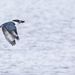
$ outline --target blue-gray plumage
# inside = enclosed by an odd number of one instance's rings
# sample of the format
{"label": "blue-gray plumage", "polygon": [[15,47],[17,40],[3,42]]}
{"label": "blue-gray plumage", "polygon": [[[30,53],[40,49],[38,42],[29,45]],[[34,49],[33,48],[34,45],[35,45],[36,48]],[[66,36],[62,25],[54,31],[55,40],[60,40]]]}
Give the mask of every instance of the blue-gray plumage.
{"label": "blue-gray plumage", "polygon": [[11,22],[6,22],[8,23],[4,23],[3,26],[10,32],[16,30],[16,28],[15,23]]}
{"label": "blue-gray plumage", "polygon": [[24,23],[24,21],[20,20],[12,20],[14,21],[7,22],[1,25],[0,27],[2,27],[3,35],[4,33],[5,37],[7,40],[12,46],[16,44],[15,39],[19,40],[19,35],[18,37],[17,29],[15,25],[17,24],[15,23],[21,24],[19,23]]}

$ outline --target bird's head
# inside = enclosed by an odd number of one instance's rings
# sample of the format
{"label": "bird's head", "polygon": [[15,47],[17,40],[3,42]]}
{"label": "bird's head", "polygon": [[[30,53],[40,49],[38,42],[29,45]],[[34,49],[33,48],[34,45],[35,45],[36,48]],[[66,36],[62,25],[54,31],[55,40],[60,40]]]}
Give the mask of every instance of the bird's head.
{"label": "bird's head", "polygon": [[13,21],[13,22],[17,24],[24,23],[26,21],[16,19],[11,21]]}

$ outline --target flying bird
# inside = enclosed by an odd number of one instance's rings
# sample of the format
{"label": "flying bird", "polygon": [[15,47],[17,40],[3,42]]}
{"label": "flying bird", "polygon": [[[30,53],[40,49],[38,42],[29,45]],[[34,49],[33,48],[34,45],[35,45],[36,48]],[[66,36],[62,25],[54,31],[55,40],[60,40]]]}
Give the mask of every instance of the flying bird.
{"label": "flying bird", "polygon": [[7,22],[5,23],[0,26],[2,29],[4,35],[7,40],[12,46],[16,44],[16,43],[15,39],[19,40],[19,38],[16,26],[14,25],[26,22],[21,20],[16,19],[14,20],[13,20],[9,22]]}

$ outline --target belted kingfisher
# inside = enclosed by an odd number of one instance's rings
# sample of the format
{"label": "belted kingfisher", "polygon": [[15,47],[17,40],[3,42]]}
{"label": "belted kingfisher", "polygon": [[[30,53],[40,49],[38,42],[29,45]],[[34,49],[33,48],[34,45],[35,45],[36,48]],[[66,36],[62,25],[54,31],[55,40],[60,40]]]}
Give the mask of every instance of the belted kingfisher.
{"label": "belted kingfisher", "polygon": [[15,25],[18,24],[26,22],[21,20],[16,19],[14,20],[13,20],[9,22],[7,22],[3,24],[0,26],[2,29],[4,35],[7,40],[12,46],[16,44],[16,43],[15,39],[19,40],[19,35],[18,37],[17,29]]}

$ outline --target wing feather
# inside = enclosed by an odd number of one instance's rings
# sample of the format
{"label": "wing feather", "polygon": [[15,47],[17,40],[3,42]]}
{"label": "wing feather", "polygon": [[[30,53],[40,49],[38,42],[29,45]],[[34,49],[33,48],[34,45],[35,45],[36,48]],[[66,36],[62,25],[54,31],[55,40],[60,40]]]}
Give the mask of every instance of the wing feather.
{"label": "wing feather", "polygon": [[5,28],[6,27],[2,27],[2,30],[4,35],[7,40],[12,46],[16,44],[15,39]]}
{"label": "wing feather", "polygon": [[18,34],[15,33],[15,31],[11,31],[11,35],[18,40],[19,40],[19,38]]}

